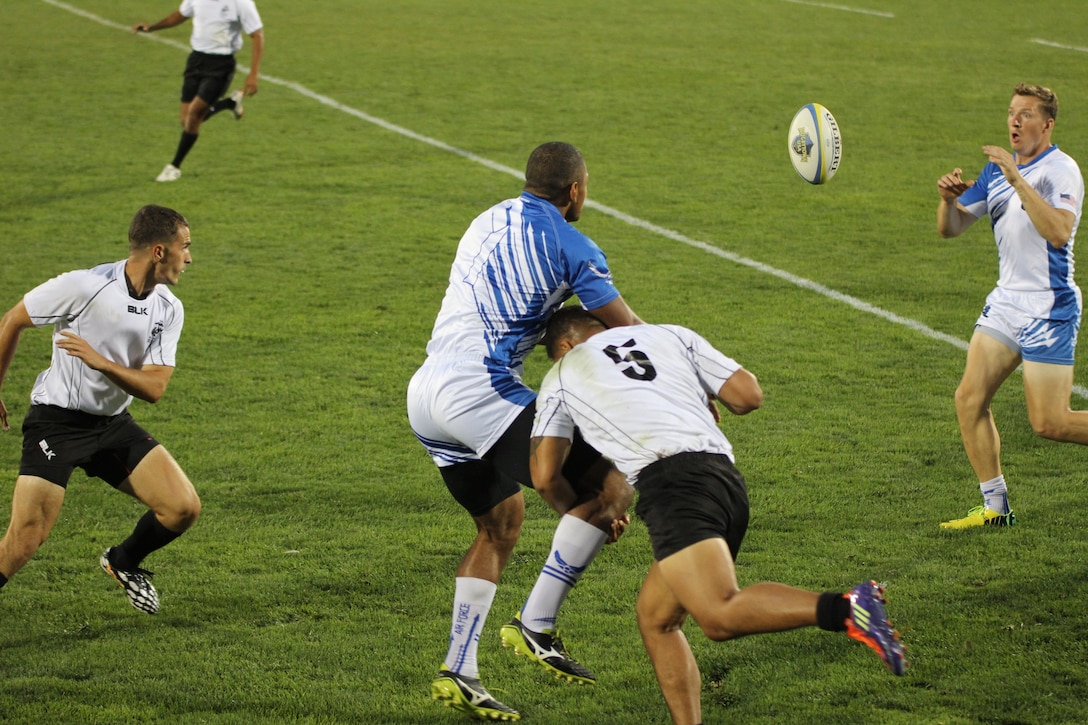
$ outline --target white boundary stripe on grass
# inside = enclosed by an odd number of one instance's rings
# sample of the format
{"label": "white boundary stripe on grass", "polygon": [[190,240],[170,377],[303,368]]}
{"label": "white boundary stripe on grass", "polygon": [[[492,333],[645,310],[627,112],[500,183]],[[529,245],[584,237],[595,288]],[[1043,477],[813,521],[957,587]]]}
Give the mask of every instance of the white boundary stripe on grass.
{"label": "white boundary stripe on grass", "polygon": [[894,14],[889,12],[871,10],[862,8],[804,0],[783,0],[786,2],[801,5],[863,14],[886,18],[895,18]]}
{"label": "white boundary stripe on grass", "polygon": [[[794,285],[848,305],[853,308],[908,328],[932,339],[945,342],[964,351],[968,348],[968,343],[961,339],[933,329],[918,321],[901,316],[825,286],[814,281],[722,249],[591,200],[587,200],[586,206],[630,225],[775,277]],[[288,88],[322,104],[392,132],[462,157],[496,171],[524,180],[523,172],[389,122],[343,104],[297,83],[262,74],[261,80]],[[57,0],[40,0],[44,2],[111,28],[130,31],[130,27],[106,19]],[[164,37],[148,34],[140,34],[145,38],[187,51],[189,46]],[[1088,388],[1075,385],[1073,389],[1078,396],[1088,399]],[[245,72],[249,68],[238,66]]]}
{"label": "white boundary stripe on grass", "polygon": [[1088,47],[1084,47],[1062,44],[1042,39],[1032,38],[1029,42],[1056,48],[1081,52],[1088,53]]}

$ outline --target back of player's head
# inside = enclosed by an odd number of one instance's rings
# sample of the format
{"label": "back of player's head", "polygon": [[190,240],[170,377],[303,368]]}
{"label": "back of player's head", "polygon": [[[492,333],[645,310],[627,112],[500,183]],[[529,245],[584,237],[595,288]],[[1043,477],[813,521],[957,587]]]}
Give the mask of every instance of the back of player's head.
{"label": "back of player's head", "polygon": [[560,309],[549,319],[546,328],[544,342],[546,351],[550,359],[555,360],[559,352],[559,343],[566,338],[575,343],[582,341],[590,331],[607,329],[606,325],[598,318],[580,306],[576,305],[571,305]]}
{"label": "back of player's head", "polygon": [[1056,120],[1058,109],[1058,100],[1055,93],[1049,88],[1038,84],[1033,84],[1019,83],[1014,90],[1015,95],[1036,97],[1040,101],[1039,108],[1051,118]]}
{"label": "back of player's head", "polygon": [[555,141],[543,144],[534,149],[528,160],[525,175],[526,181],[525,190],[537,196],[550,200],[561,198],[574,183],[582,181],[586,169],[584,159],[578,149],[568,143]]}
{"label": "back of player's head", "polygon": [[172,209],[155,205],[146,205],[137,212],[130,225],[129,232],[130,249],[144,248],[157,243],[167,243],[173,241],[180,228],[188,228],[189,224],[183,215]]}

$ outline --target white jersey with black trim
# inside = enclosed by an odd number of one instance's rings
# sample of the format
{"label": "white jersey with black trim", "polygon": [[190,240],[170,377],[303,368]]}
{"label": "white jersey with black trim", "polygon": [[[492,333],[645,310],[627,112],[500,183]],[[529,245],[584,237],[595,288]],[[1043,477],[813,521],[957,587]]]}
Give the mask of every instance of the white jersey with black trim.
{"label": "white jersey with black trim", "polygon": [[562,437],[571,439],[576,426],[587,442],[603,454],[634,484],[641,470],[653,462],[682,452],[705,452],[726,455],[733,461],[732,445],[719,428],[708,406],[708,395],[715,395],[741,366],[691,330],[677,325],[643,325],[613,328],[597,334],[567,352],[546,374],[539,393],[532,437]]}
{"label": "white jersey with black trim", "polygon": [[181,15],[192,19],[193,27],[190,41],[192,49],[199,52],[218,55],[230,55],[239,51],[243,46],[243,35],[250,35],[263,28],[263,24],[253,0],[183,0],[179,9]]}
{"label": "white jersey with black trim", "polygon": [[1031,308],[1027,312],[1036,318],[1067,319],[1079,309],[1080,294],[1074,280],[1074,241],[1081,217],[1084,192],[1084,181],[1077,163],[1054,145],[1030,163],[1018,167],[1021,175],[1051,207],[1072,212],[1075,216],[1070,239],[1061,249],[1056,248],[1039,234],[1016,194],[999,167],[991,162],[984,167],[974,185],[959,198],[959,202],[977,219],[989,214],[999,256],[999,276],[997,288],[1029,294],[1018,297],[1030,301]]}
{"label": "white jersey with black trim", "polygon": [[[34,326],[54,325],[54,341],[62,331],[69,331],[83,339],[103,357],[131,369],[138,369],[145,365],[174,366],[177,346],[184,320],[184,310],[180,301],[165,285],[157,285],[143,300],[130,296],[125,275],[126,260],[96,266],[91,269],[68,272],[43,283],[25,294],[23,301]],[[108,417],[123,412],[133,398],[107,377],[56,346],[54,342],[50,367],[38,375],[31,394],[32,404],[49,405]]]}

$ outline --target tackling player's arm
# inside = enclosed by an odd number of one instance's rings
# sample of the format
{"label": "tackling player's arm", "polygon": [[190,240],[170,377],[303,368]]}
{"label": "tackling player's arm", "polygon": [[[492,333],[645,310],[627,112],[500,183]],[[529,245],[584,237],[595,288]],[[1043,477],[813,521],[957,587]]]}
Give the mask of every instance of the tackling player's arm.
{"label": "tackling player's arm", "polygon": [[560,437],[545,437],[532,437],[530,444],[530,470],[533,486],[548,505],[560,515],[566,514],[577,502],[578,496],[569,481],[563,476],[562,468],[571,445],[570,440]]}
{"label": "tackling player's arm", "polygon": [[744,368],[740,368],[734,372],[718,391],[717,397],[730,412],[736,415],[744,415],[761,407],[763,400],[763,393],[756,377]]}
{"label": "tackling player's arm", "polygon": [[962,169],[956,168],[953,172],[944,175],[938,181],[938,190],[941,197],[937,212],[937,229],[942,238],[951,238],[961,234],[976,221],[976,217],[968,212],[963,206],[958,203],[958,199],[964,192],[975,184],[975,180],[963,181],[961,177]]}
{"label": "tackling player's arm", "polygon": [[62,331],[54,345],[79,359],[89,367],[101,373],[129,394],[150,403],[156,403],[164,394],[174,370],[173,366],[145,365],[138,369],[129,368],[108,359],[101,355],[84,339],[68,331]]}
{"label": "tackling player's arm", "polygon": [[[0,387],[2,387],[7,372],[12,361],[23,330],[34,327],[33,323],[22,300],[0,318]],[[2,399],[0,399],[0,430],[6,431],[10,430],[7,411]]]}

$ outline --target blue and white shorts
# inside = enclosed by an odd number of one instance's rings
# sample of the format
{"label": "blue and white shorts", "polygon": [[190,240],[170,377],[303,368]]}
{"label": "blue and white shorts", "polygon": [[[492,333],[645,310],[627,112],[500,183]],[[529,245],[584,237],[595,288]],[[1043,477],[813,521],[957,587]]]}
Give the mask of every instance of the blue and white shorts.
{"label": "blue and white shorts", "polygon": [[480,459],[498,440],[523,410],[535,401],[537,395],[508,370],[495,368],[478,359],[428,359],[413,376],[408,386],[407,407],[409,422],[413,431],[438,467],[444,467]]}
{"label": "blue and white shorts", "polygon": [[991,292],[976,323],[977,330],[1001,342],[1017,353],[1026,361],[1065,365],[1073,365],[1081,318],[1079,290],[1077,296],[1078,304],[1067,319],[1054,319],[1036,316],[1041,310],[1031,309],[1039,300],[1039,293],[1024,293],[997,288]]}

